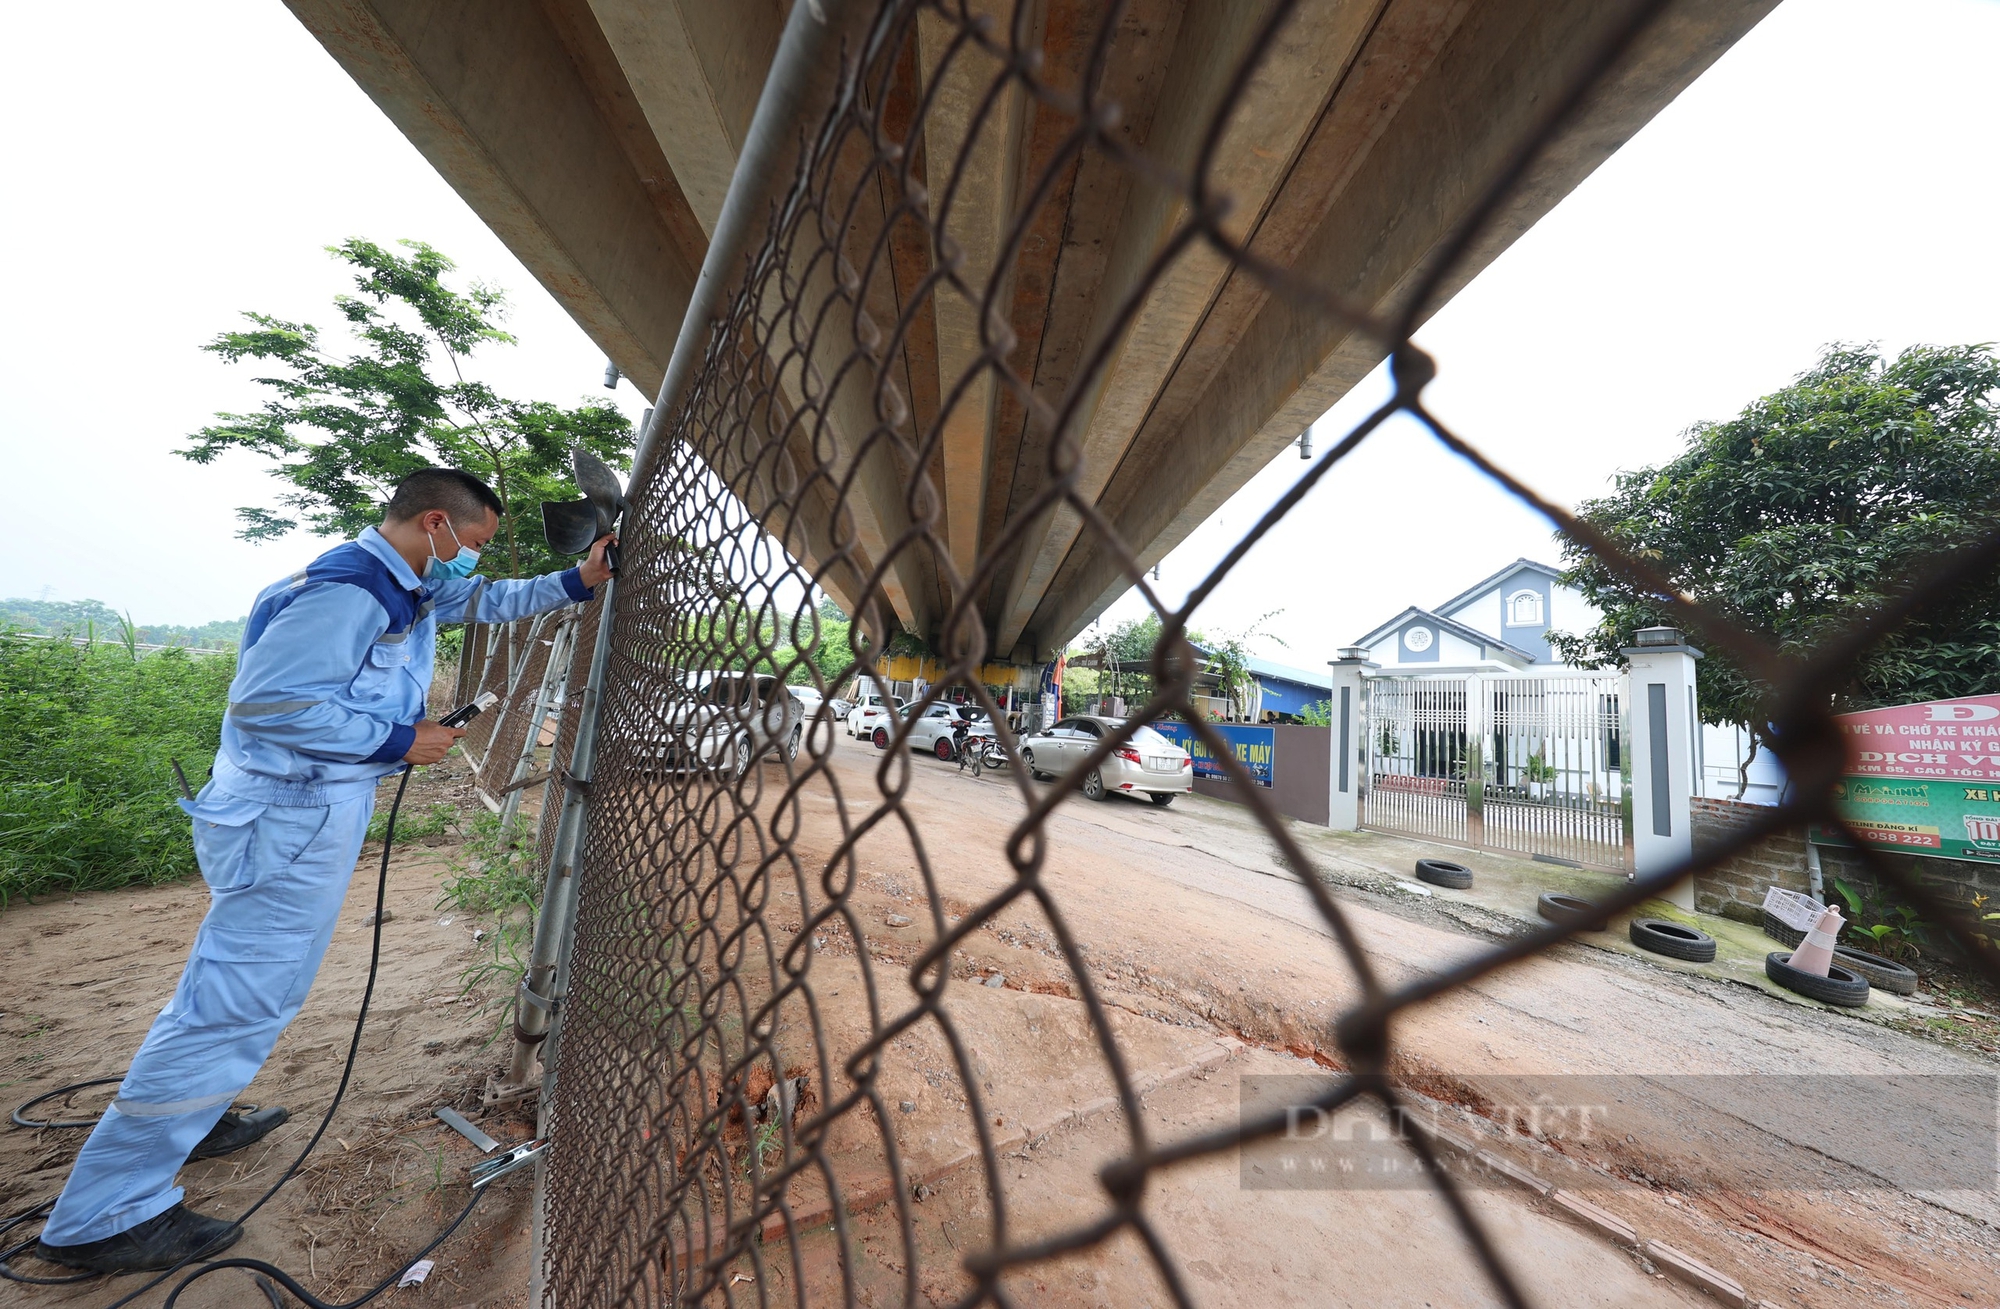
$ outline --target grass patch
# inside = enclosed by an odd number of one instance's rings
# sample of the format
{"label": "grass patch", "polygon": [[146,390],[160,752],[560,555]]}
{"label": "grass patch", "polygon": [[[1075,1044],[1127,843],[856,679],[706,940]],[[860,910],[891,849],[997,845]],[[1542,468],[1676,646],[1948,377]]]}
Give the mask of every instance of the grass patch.
{"label": "grass patch", "polygon": [[480,811],[465,826],[465,842],[441,887],[440,908],[449,906],[481,917],[493,924],[486,938],[490,954],[461,973],[461,996],[492,984],[500,988],[495,998],[482,1005],[480,1012],[500,1011],[488,1045],[511,1027],[516,988],[528,971],[535,918],[543,889],[543,870],[537,865],[534,825],[518,821],[510,832],[496,815]]}
{"label": "grass patch", "polygon": [[174,802],[180,793],[169,762],[177,757],[198,789],[215,752],[235,661],[234,655],[191,656],[175,649],[141,656],[129,644],[95,643],[85,646],[0,632],[0,814],[0,909],[17,898],[174,881],[197,871],[187,818]]}
{"label": "grass patch", "polygon": [[[433,804],[429,812],[421,814],[403,813],[397,816],[396,837],[399,843],[417,841],[439,836],[458,828],[459,810],[449,802],[438,802]],[[371,819],[366,835],[367,842],[380,843],[386,838],[389,818],[388,810],[378,808]]]}

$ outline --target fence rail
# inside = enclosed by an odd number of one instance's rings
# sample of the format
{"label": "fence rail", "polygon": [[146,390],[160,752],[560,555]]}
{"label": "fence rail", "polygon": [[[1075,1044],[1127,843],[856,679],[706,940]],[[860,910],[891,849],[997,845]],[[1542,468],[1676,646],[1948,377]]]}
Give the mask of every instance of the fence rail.
{"label": "fence rail", "polygon": [[1367,678],[1362,727],[1367,750],[1361,824],[1379,830],[1599,867],[1630,871],[1630,761],[1624,748],[1626,679],[1619,675],[1495,675],[1480,676],[1375,676]]}
{"label": "fence rail", "polygon": [[[621,576],[599,635],[577,641],[574,668],[594,649],[604,672],[600,730],[566,702],[561,739],[577,743],[562,836],[547,850],[559,911],[543,927],[565,940],[534,974],[558,1020],[545,1046],[547,1154],[538,1273],[558,1306],[805,1301],[815,1267],[830,1301],[858,1303],[856,1214],[874,1209],[906,1304],[941,1277],[950,1302],[1014,1303],[1008,1279],[1049,1273],[1070,1253],[1119,1240],[1173,1303],[1195,1298],[1147,1195],[1156,1180],[1284,1130],[1282,1111],[1160,1136],[1148,1127],[1133,1067],[1061,898],[1041,877],[1048,815],[1074,798],[1083,771],[1044,791],[1012,771],[1024,813],[1004,851],[1009,885],[966,902],[956,897],[896,750],[858,791],[833,769],[833,732],[807,731],[799,753],[760,725],[768,704],[716,703],[697,674],[765,666],[785,677],[826,651],[816,598],[831,587],[855,599],[852,651],[869,670],[889,645],[882,596],[911,577],[946,576],[965,598],[1011,566],[1030,521],[1060,511],[1109,550],[1162,622],[1152,697],[1094,748],[1085,769],[1126,745],[1138,725],[1179,713],[1223,764],[1351,967],[1357,994],[1331,1029],[1345,1067],[1314,1103],[1327,1111],[1362,1097],[1400,1106],[1391,1021],[1578,931],[1555,923],[1425,975],[1389,977],[1362,946],[1342,904],[1214,730],[1194,710],[1189,618],[1264,534],[1392,415],[1404,413],[1664,603],[1674,620],[1766,682],[1795,796],[1687,865],[1644,874],[1603,906],[1615,913],[1784,826],[1839,821],[1827,802],[1839,758],[1827,706],[1854,654],[2000,557],[2000,533],[1937,562],[1898,597],[1802,659],[1778,655],[1507,474],[1424,407],[1433,365],[1409,334],[1567,120],[1664,6],[1635,4],[1394,306],[1357,305],[1266,262],[1223,227],[1210,173],[1217,128],[1289,18],[1284,4],[1234,70],[1203,153],[1185,174],[1134,150],[1094,85],[1044,74],[1031,6],[997,8],[989,20],[953,4],[796,4],[633,478]],[[1352,326],[1393,362],[1394,397],[1324,452],[1178,609],[1165,604],[1079,484],[1079,411],[1152,284],[1190,259],[1224,261],[1235,284]],[[1002,1165],[954,950],[1012,906],[1033,908],[1068,979],[1121,1113],[1123,1148],[1053,1229],[1009,1224],[1013,1172]],[[1453,776],[1455,758],[1489,738],[1463,725],[1467,688],[1387,689],[1378,721],[1397,724],[1370,800],[1423,825],[1455,804],[1492,839],[1540,839],[1536,824],[1561,824],[1572,849],[1607,847],[1594,779],[1607,775],[1621,703],[1505,700],[1490,803],[1467,803],[1484,767]],[[1055,391],[1038,391],[1019,369],[1006,299],[1033,222],[1082,160],[1176,197],[1180,223]],[[940,1268],[914,1236],[921,1175],[882,1071],[909,1041],[939,1049],[987,1204]],[[1036,493],[976,555],[956,549],[940,513],[945,434],[960,407],[1003,403],[1047,437]],[[947,216],[986,122],[1023,102],[1060,107],[1068,124],[1045,169],[1027,178],[991,268],[972,274]],[[976,674],[992,651],[980,609],[961,599],[932,633],[949,666],[925,698],[960,689],[1005,721]],[[892,346],[947,321],[969,326],[969,352],[920,408]],[[861,912],[860,887],[885,875],[876,842],[896,842],[898,875],[933,937],[914,951]],[[1505,1304],[1528,1301],[1489,1231],[1446,1173],[1436,1173],[1445,1216]],[[1555,722],[1577,752],[1542,756],[1564,805],[1501,798],[1525,763],[1515,746]],[[927,67],[951,66],[952,96],[907,93],[920,48]],[[1940,922],[1953,914],[1894,868],[1876,872]],[[885,536],[869,514],[892,498],[908,510],[909,529]],[[824,14],[845,42],[812,36]],[[1114,10],[1090,49],[1108,50]]]}

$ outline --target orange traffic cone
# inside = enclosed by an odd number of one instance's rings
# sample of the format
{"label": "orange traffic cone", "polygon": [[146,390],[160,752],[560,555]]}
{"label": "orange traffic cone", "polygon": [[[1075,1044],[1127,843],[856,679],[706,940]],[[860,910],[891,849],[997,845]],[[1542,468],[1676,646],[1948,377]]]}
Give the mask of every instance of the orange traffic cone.
{"label": "orange traffic cone", "polygon": [[1793,952],[1789,961],[1790,967],[1798,971],[1825,978],[1833,961],[1835,944],[1845,921],[1836,908],[1828,907],[1815,925],[1807,933],[1799,947]]}

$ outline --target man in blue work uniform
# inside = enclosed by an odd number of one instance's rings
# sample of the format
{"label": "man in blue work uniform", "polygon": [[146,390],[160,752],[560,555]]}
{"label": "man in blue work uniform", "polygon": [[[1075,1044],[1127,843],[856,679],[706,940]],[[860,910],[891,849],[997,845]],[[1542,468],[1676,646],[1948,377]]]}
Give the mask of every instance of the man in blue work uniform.
{"label": "man in blue work uniform", "polygon": [[[233,1245],[240,1227],[187,1209],[173,1178],[184,1162],[230,1153],[262,1137],[289,1115],[279,1106],[240,1116],[229,1112],[304,1002],[330,940],[372,814],[377,780],[408,766],[439,762],[464,732],[425,721],[437,622],[460,621],[478,583],[468,578],[497,527],[501,503],[479,479],[456,470],[426,469],[399,482],[381,524],[260,593],[249,617],[211,781],[188,803],[198,861],[213,898],[178,986],[133,1059],[116,1099],[90,1135],[44,1228],[36,1254],[59,1264],[105,1273],[165,1268]],[[503,622],[586,600],[609,573],[603,555],[609,536],[597,542],[583,566],[529,580],[487,582],[478,601],[478,619]]]}

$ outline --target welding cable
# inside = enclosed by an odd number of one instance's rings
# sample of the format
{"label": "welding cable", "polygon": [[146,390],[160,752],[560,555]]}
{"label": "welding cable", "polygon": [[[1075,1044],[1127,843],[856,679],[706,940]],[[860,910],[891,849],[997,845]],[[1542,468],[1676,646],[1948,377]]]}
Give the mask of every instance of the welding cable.
{"label": "welding cable", "polygon": [[99,1119],[49,1120],[32,1120],[24,1115],[38,1105],[77,1091],[103,1085],[114,1085],[122,1082],[123,1077],[109,1077],[83,1081],[58,1088],[21,1104],[10,1113],[11,1121],[17,1126],[37,1130],[77,1129],[94,1127]]}
{"label": "welding cable", "polygon": [[176,1285],[163,1303],[160,1309],[173,1309],[181,1293],[200,1278],[231,1268],[249,1268],[259,1274],[260,1290],[264,1277],[281,1285],[309,1309],[358,1309],[393,1287],[410,1267],[425,1258],[463,1225],[487,1190],[483,1187],[476,1187],[461,1210],[422,1250],[391,1272],[373,1288],[355,1299],[343,1303],[319,1300],[282,1269],[265,1261],[246,1258],[232,1258],[212,1261],[190,1273]]}
{"label": "welding cable", "polygon": [[[295,1176],[329,1128],[350,1083],[379,970],[386,889],[396,824],[412,769],[405,764],[387,819],[380,862],[369,968],[352,1037],[338,1085],[316,1131],[285,1171],[233,1224],[239,1228]],[[188,1283],[210,1271],[225,1267],[252,1267],[260,1273],[260,1290],[276,1304],[275,1291],[264,1283],[264,1276],[274,1277],[313,1309],[337,1309],[311,1297],[281,1270],[258,1261],[237,1259],[210,1263],[178,1284],[166,1302],[169,1306]],[[375,1298],[464,1223],[484,1188],[477,1188],[461,1213],[419,1254],[401,1264],[382,1284],[343,1308],[352,1309]],[[60,1285],[94,1279],[101,1275],[87,1272],[58,1278],[40,1278],[18,1273],[8,1266],[11,1260],[33,1248],[37,1239],[32,1237],[0,1252],[0,1278],[25,1284]],[[136,1290],[104,1307],[121,1309],[194,1261],[192,1256],[162,1271]],[[55,1205],[52,1198],[0,1222],[0,1238],[19,1225],[46,1218]],[[22,1104],[14,1112],[14,1121],[22,1123],[25,1110],[67,1092],[123,1078],[112,1078],[74,1084]],[[52,1122],[48,1127],[93,1126],[93,1122]]]}

